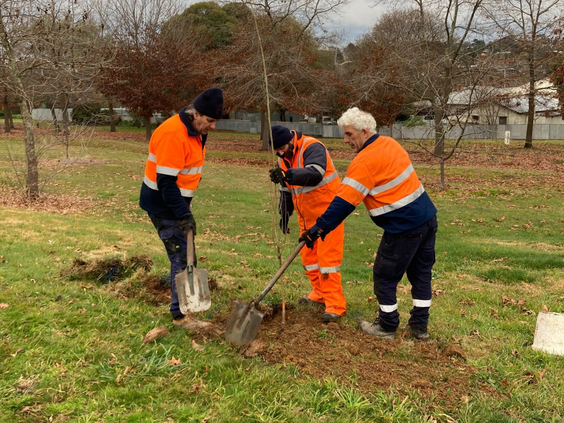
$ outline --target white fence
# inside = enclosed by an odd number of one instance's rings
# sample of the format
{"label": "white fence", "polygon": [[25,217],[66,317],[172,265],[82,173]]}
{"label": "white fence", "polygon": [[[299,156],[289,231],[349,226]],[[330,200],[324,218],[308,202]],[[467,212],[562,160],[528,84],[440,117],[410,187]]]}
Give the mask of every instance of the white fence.
{"label": "white fence", "polygon": [[[32,118],[36,121],[45,121],[52,122],[53,120],[52,110],[45,108],[39,108],[37,109],[32,109]],[[58,109],[54,109],[57,121],[62,121],[63,117],[62,110]],[[70,122],[72,113],[73,108],[68,109],[68,116]]]}
{"label": "white fence", "polygon": [[[465,130],[463,139],[505,139],[506,130],[510,132],[510,139],[519,140],[524,140],[526,135],[526,125],[468,125]],[[380,134],[394,137],[396,139],[434,139],[433,127],[428,125],[406,127],[400,124],[396,124],[392,127],[382,127],[377,130]],[[279,124],[296,131],[302,132],[308,135],[329,138],[342,138],[344,134],[341,128],[336,125],[328,125],[304,123],[278,122],[271,122],[275,124]],[[222,119],[216,123],[216,129],[231,130],[238,132],[261,133],[261,121],[238,120]],[[564,140],[564,124],[536,124],[533,129],[533,139],[542,140]],[[446,139],[456,139],[460,136],[461,130],[458,126],[447,132]]]}

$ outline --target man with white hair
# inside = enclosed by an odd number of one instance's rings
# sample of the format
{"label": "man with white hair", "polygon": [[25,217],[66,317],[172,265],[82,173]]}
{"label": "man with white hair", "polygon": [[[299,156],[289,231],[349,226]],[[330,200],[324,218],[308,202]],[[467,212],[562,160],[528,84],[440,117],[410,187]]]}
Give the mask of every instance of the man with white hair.
{"label": "man with white hair", "polygon": [[405,273],[412,286],[413,307],[410,313],[410,318],[405,330],[417,340],[428,341],[428,322],[432,296],[431,285],[432,268],[435,261],[435,243],[437,227],[436,209],[417,176],[405,149],[391,137],[376,134],[376,122],[372,115],[355,107],[346,111],[337,122],[344,131],[344,140],[357,154],[350,164],[337,194],[325,212],[317,219],[316,224],[300,236],[300,241],[305,240],[308,245],[325,236],[340,224],[360,203],[364,203],[374,223],[384,229],[373,267],[374,292],[379,302],[379,313],[374,323],[361,321],[358,328],[363,332],[382,339],[394,339],[399,323],[399,316],[396,292],[398,284]]}

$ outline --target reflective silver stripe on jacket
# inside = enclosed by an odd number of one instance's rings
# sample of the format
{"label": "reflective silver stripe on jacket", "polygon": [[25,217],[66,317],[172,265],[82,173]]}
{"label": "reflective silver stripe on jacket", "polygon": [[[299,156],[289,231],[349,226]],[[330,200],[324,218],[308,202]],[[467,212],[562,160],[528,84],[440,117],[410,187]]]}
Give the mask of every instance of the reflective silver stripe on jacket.
{"label": "reflective silver stripe on jacket", "polygon": [[319,270],[321,274],[323,274],[336,273],[340,271],[340,266],[334,266],[330,267],[319,267]]}
{"label": "reflective silver stripe on jacket", "polygon": [[378,216],[401,208],[409,204],[414,201],[422,195],[425,191],[422,184],[418,189],[411,194],[394,203],[377,208],[369,210],[369,214],[372,216]]}
{"label": "reflective silver stripe on jacket", "polygon": [[326,170],[324,169],[320,166],[316,164],[310,164],[306,166],[306,168],[311,167],[315,168],[323,177],[326,173]]}
{"label": "reflective silver stripe on jacket", "polygon": [[[156,190],[154,191],[159,191],[157,183],[152,181],[145,176],[144,177],[143,181],[145,185],[146,185],[151,189]],[[179,191],[180,189],[181,196],[186,197],[193,197],[195,193],[195,190],[189,190],[180,188]]]}
{"label": "reflective silver stripe on jacket", "polygon": [[311,265],[305,265],[303,266],[306,271],[315,270],[319,268],[318,264],[313,264]]}
{"label": "reflective silver stripe on jacket", "polygon": [[397,303],[393,305],[384,305],[380,304],[380,310],[382,310],[384,312],[389,313],[394,311],[398,309],[398,305]]}
{"label": "reflective silver stripe on jacket", "polygon": [[291,192],[289,191],[291,190],[286,187],[280,186],[280,191],[287,192]]}
{"label": "reflective silver stripe on jacket", "polygon": [[193,197],[195,193],[195,190],[191,190],[180,188],[179,187],[181,195],[184,197]]}
{"label": "reflective silver stripe on jacket", "polygon": [[199,167],[188,168],[184,168],[180,173],[184,175],[191,175],[198,174],[202,173],[203,166],[199,166]]}
{"label": "reflective silver stripe on jacket", "polygon": [[302,160],[303,156],[302,153],[309,141],[314,139],[310,137],[305,137],[299,152],[298,155],[298,168],[303,168]]}
{"label": "reflective silver stripe on jacket", "polygon": [[400,175],[391,181],[383,185],[375,187],[371,190],[370,189],[370,194],[374,196],[375,195],[386,191],[398,185],[405,180],[415,171],[411,163]]}
{"label": "reflective silver stripe on jacket", "polygon": [[423,300],[413,299],[413,306],[416,307],[427,307],[425,308],[431,307],[432,300]]}
{"label": "reflective silver stripe on jacket", "polygon": [[370,192],[369,188],[366,187],[357,181],[349,177],[345,177],[342,181],[342,184],[347,185],[358,191],[364,196],[368,195],[369,191]]}
{"label": "reflective silver stripe on jacket", "polygon": [[144,176],[143,182],[150,188],[154,190],[158,191],[158,188],[157,183],[152,181],[147,178],[147,176]]}
{"label": "reflective silver stripe on jacket", "polygon": [[[156,169],[157,173],[173,176],[177,176],[179,173],[185,175],[189,175],[198,174],[202,172],[203,166],[196,167],[190,168],[185,168],[179,171],[179,170],[174,168],[163,166],[157,166]],[[148,156],[148,160],[154,163],[158,162],[155,154],[149,153]]]}
{"label": "reflective silver stripe on jacket", "polygon": [[305,186],[297,188],[293,188],[292,190],[293,194],[297,195],[298,194],[302,194],[310,192],[327,184],[337,178],[337,172],[335,171],[330,175],[324,178],[323,178],[321,182],[315,186]]}
{"label": "reflective silver stripe on jacket", "polygon": [[157,166],[156,168],[156,172],[159,174],[172,176],[176,176],[178,175],[180,171],[177,169],[172,168],[164,166]]}

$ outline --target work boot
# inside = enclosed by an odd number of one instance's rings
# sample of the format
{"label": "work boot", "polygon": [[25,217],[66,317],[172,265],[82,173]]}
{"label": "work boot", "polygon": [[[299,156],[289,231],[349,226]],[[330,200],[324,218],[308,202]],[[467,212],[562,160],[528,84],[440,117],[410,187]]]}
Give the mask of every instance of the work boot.
{"label": "work boot", "polygon": [[298,300],[298,304],[304,305],[321,307],[325,308],[325,304],[322,302],[320,302],[314,301],[306,297],[300,297]]}
{"label": "work boot", "polygon": [[191,318],[191,317],[187,315],[182,318],[173,320],[173,324],[174,326],[193,331],[204,329],[210,329],[213,325],[211,322],[203,321]]}
{"label": "work boot", "polygon": [[325,312],[322,317],[321,319],[323,323],[338,322],[341,318],[341,316],[337,314],[328,312]]}
{"label": "work boot", "polygon": [[422,327],[417,327],[407,324],[404,330],[406,332],[413,337],[420,341],[424,342],[429,340],[429,336],[426,328]]}
{"label": "work boot", "polygon": [[378,338],[383,339],[391,340],[395,338],[396,331],[388,331],[383,328],[378,322],[372,323],[365,321],[360,321],[359,326],[359,330],[364,333]]}

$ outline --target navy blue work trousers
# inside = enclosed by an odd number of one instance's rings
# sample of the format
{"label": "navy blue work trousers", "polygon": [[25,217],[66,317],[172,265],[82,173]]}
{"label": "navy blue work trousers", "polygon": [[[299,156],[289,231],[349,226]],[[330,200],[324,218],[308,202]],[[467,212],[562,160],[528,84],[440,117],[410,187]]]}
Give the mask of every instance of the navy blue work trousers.
{"label": "navy blue work trousers", "polygon": [[379,302],[379,323],[385,330],[396,330],[399,325],[399,316],[396,293],[398,284],[405,273],[411,285],[411,293],[413,301],[409,322],[410,326],[427,329],[432,295],[431,283],[432,273],[432,268],[435,262],[435,244],[437,228],[437,220],[435,216],[424,224],[414,229],[396,234],[390,233],[385,231],[379,246],[373,267],[374,285],[374,292]]}
{"label": "navy blue work trousers", "polygon": [[[159,236],[164,245],[171,264],[171,300],[170,311],[174,320],[183,317],[179,307],[179,301],[175,283],[175,276],[183,270],[187,265],[187,242],[185,234],[179,225],[179,220],[162,219],[155,217],[151,217],[152,222],[156,228]],[[194,253],[194,264],[196,267],[196,258]]]}

